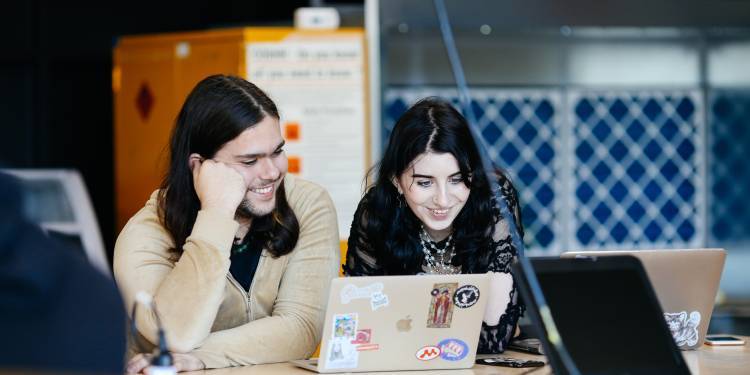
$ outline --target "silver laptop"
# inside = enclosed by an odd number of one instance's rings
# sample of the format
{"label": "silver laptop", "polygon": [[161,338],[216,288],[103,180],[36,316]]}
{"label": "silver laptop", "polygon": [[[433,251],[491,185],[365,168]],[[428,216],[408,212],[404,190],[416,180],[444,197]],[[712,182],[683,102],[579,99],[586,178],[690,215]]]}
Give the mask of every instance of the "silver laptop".
{"label": "silver laptop", "polygon": [[726,255],[724,249],[697,249],[669,250],[592,251],[570,252],[563,253],[560,257],[630,255],[637,257],[642,263],[654,288],[675,341],[680,349],[694,349],[702,346],[709,325]]}
{"label": "silver laptop", "polygon": [[487,274],[461,274],[454,275],[381,276],[365,277],[351,277],[334,279],[331,286],[320,350],[320,357],[316,359],[292,361],[296,366],[322,373],[413,370],[465,369],[473,367],[483,318],[489,293],[489,278]]}

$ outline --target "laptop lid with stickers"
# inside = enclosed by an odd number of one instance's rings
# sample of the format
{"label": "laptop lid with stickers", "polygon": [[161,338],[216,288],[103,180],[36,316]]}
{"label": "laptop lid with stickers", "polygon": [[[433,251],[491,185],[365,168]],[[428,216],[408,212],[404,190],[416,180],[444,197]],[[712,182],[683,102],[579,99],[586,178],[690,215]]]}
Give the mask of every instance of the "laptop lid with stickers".
{"label": "laptop lid with stickers", "polygon": [[689,370],[668,329],[662,311],[639,259],[629,256],[572,259],[550,258],[530,258],[531,263],[546,303],[543,307],[533,302],[538,299],[525,282],[526,275],[518,264],[513,264],[513,270],[518,278],[521,295],[527,303],[529,315],[537,326],[542,325],[540,314],[550,314],[556,328],[555,337],[540,337],[545,345],[545,350],[555,373],[565,374],[573,372],[565,367],[555,349],[554,341],[568,353],[577,371],[582,374],[690,374]]}
{"label": "laptop lid with stickers", "polygon": [[695,349],[702,346],[707,332],[725,260],[726,254],[723,249],[672,249],[668,250],[626,250],[567,252],[560,256],[569,258],[573,257],[590,256],[601,257],[605,256],[632,255],[640,260],[653,286],[664,313],[665,318],[675,341],[681,349]]}
{"label": "laptop lid with stickers", "polygon": [[317,372],[347,372],[450,369],[471,368],[474,363],[480,331],[489,293],[489,277],[485,274],[470,275],[436,275],[352,277],[333,279],[326,315],[320,354],[317,365]]}

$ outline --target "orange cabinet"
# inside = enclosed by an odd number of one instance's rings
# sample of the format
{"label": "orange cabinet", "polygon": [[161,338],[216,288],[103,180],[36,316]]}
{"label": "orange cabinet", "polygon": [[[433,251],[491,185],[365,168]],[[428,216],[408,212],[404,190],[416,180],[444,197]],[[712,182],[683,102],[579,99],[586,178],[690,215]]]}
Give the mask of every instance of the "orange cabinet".
{"label": "orange cabinet", "polygon": [[114,51],[113,85],[115,102],[114,140],[115,146],[115,187],[117,226],[119,230],[131,216],[142,207],[152,191],[158,187],[169,159],[167,143],[172,126],[182,103],[192,87],[205,76],[218,73],[237,74],[244,70],[243,29],[208,32],[126,37],[121,38]]}

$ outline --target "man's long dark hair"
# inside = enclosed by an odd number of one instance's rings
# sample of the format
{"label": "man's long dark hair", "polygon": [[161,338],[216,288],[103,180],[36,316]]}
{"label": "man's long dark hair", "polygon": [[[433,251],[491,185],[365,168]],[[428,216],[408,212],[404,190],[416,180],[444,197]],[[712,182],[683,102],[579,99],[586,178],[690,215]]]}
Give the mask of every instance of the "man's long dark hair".
{"label": "man's long dark hair", "polygon": [[[179,113],[170,139],[170,163],[158,195],[160,219],[174,241],[174,252],[179,256],[186,240],[192,231],[200,206],[200,202],[194,187],[193,177],[189,164],[189,156],[195,152],[205,158],[212,158],[225,144],[260,122],[267,116],[279,119],[278,111],[272,100],[255,85],[239,77],[220,75],[213,75],[199,82],[189,95]],[[247,238],[252,238],[265,246],[274,258],[289,253],[295,247],[299,233],[299,223],[287,201],[283,182],[276,193],[276,206],[270,214],[254,218]]]}
{"label": "man's long dark hair", "polygon": [[477,273],[486,272],[489,261],[491,239],[495,222],[493,211],[493,198],[466,120],[450,103],[438,98],[431,97],[422,100],[415,104],[401,116],[395,125],[381,162],[370,171],[370,175],[377,169],[376,177],[366,196],[366,231],[376,253],[376,258],[380,260],[386,274],[411,274],[421,271],[424,256],[418,234],[421,222],[403,202],[393,182],[407,170],[418,156],[426,152],[449,153],[456,158],[463,182],[470,190],[469,198],[453,223],[453,236],[456,252],[452,263],[461,267],[463,273]]}

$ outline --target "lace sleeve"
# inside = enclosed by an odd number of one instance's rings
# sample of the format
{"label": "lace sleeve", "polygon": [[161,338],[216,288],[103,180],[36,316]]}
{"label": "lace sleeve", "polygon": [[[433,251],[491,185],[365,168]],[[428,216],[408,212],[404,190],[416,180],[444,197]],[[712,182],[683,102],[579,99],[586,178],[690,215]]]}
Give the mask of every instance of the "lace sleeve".
{"label": "lace sleeve", "polygon": [[[518,320],[523,314],[525,307],[518,294],[517,286],[513,280],[505,312],[500,317],[499,322],[495,325],[489,325],[483,321],[477,353],[499,353],[505,350],[508,343],[513,337]],[[513,246],[508,225],[503,220],[497,207],[495,213],[496,226],[493,235],[493,246],[491,259],[488,270],[493,272],[510,275],[510,266],[513,259],[518,256],[518,250]],[[499,198],[504,199],[513,214],[515,223],[523,239],[523,229],[521,219],[521,211],[517,193],[510,180],[500,174],[499,179],[499,191],[495,199]]]}
{"label": "lace sleeve", "polygon": [[343,265],[343,271],[346,276],[361,276],[384,275],[384,271],[380,265],[378,265],[374,247],[372,245],[367,232],[367,195],[360,202],[355,213],[351,226],[349,235],[346,259]]}

